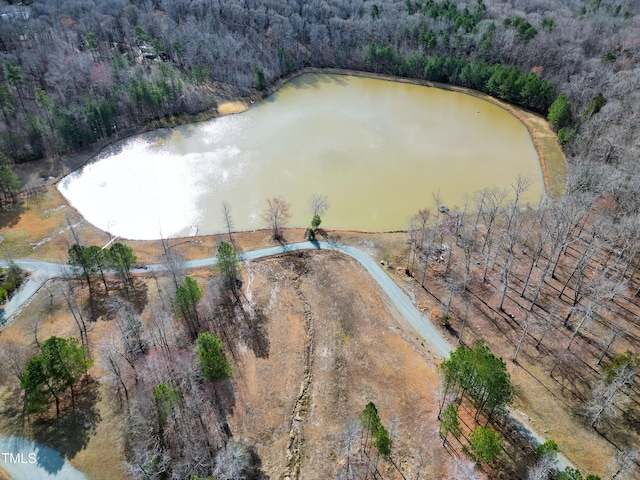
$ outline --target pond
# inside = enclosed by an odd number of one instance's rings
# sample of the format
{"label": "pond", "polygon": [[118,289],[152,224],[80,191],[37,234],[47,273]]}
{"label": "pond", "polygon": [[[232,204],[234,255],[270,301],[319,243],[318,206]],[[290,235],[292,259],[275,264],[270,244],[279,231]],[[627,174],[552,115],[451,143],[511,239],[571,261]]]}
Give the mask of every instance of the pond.
{"label": "pond", "polygon": [[204,122],[139,135],[105,148],[92,162],[60,181],[59,190],[88,221],[104,230],[131,240],[224,232],[222,202],[229,204],[236,231],[262,228],[261,214],[269,197],[281,196],[291,204],[291,226],[305,227],[311,220],[308,206],[310,194],[327,195],[330,205],[321,225],[326,228],[384,231],[406,228],[408,218],[421,208],[434,207],[433,194],[439,192],[441,202],[452,208],[464,205],[464,196],[488,187],[509,188],[518,174],[533,180],[527,197],[534,201],[544,192],[542,173],[536,150],[525,126],[507,111],[487,101],[466,94],[402,83],[343,75],[304,74],[286,83],[279,91],[240,114],[230,115]]}

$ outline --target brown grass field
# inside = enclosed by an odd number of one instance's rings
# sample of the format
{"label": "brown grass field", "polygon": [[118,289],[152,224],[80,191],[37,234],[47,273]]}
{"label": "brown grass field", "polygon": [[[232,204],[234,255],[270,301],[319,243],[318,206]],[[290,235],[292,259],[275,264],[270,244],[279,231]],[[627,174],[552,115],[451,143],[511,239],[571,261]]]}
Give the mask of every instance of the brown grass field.
{"label": "brown grass field", "polygon": [[[438,437],[435,415],[437,380],[436,364],[399,317],[386,308],[379,292],[359,266],[347,258],[319,253],[286,259],[269,259],[250,263],[243,271],[244,294],[268,313],[269,356],[261,357],[242,347],[234,365],[235,407],[229,421],[234,435],[248,439],[256,445],[266,471],[276,479],[296,466],[286,459],[296,458],[304,479],[333,474],[341,464],[344,427],[371,400],[377,405],[384,423],[392,432],[399,461],[408,472],[416,472],[422,454],[428,467],[425,472],[438,478],[455,478],[457,445],[444,449]],[[521,332],[519,321],[525,304],[516,292],[524,272],[516,270],[513,291],[509,293],[503,312],[498,309],[500,276],[494,267],[486,283],[477,281],[479,265],[468,287],[473,297],[463,341],[468,345],[477,338],[484,339],[496,355],[505,357],[516,393],[513,411],[547,438],[557,441],[562,452],[584,473],[604,474],[615,449],[611,445],[638,434],[619,428],[616,423],[602,426],[601,432],[587,426],[581,416],[581,404],[588,394],[588,385],[599,375],[596,363],[602,341],[608,333],[603,324],[619,317],[631,333],[612,348],[610,356],[630,348],[637,350],[639,305],[633,291],[617,296],[609,314],[592,322],[571,348],[572,360],[562,361],[554,371],[556,359],[571,332],[558,327],[546,336],[541,349],[534,346],[541,333],[532,330],[526,340],[517,365],[510,360]],[[41,422],[26,426],[20,423],[16,403],[19,393],[14,382],[3,382],[0,391],[4,413],[0,423],[1,434],[21,432],[59,449],[92,480],[122,478],[125,449],[123,422],[112,392],[100,381],[104,371],[97,360],[86,388],[85,409],[69,417],[64,425]],[[0,214],[1,241],[0,252],[7,258],[32,258],[64,263],[73,240],[69,224],[85,245],[104,245],[110,236],[87,223],[64,199],[50,182],[47,190],[15,210]],[[407,253],[406,233],[328,232],[334,240],[360,248],[385,264],[390,275],[425,313],[442,307],[446,297],[442,265],[432,267],[423,287],[404,273]],[[0,335],[0,344],[33,345],[35,324],[40,340],[50,335],[67,336],[78,335],[70,313],[59,302],[52,305],[48,290],[41,290],[34,301]],[[525,111],[519,117],[534,134],[534,143],[541,157],[548,190],[556,188],[552,180],[567,171],[563,156],[545,121]],[[217,244],[225,236],[202,236],[169,241],[186,260],[213,256]],[[558,280],[548,282],[542,298],[565,313],[566,298],[555,298],[570,274],[577,252],[568,249],[558,271]],[[241,252],[274,245],[267,230],[234,234],[234,241]],[[157,263],[163,248],[159,241],[127,241],[142,264]],[[50,174],[58,176],[81,165],[88,155],[67,159],[61,165],[43,161],[31,175]],[[465,306],[459,298],[453,300],[450,327],[439,327],[454,345],[457,341]],[[107,319],[91,323],[90,339],[93,344],[113,328]],[[299,401],[302,372],[311,363],[313,372],[308,397]],[[302,229],[287,229],[284,234],[289,243],[303,240]],[[146,302],[155,302],[151,280],[140,278],[137,283],[146,286]],[[302,351],[313,341],[313,356],[306,361]],[[289,440],[295,429],[296,441],[292,452]],[[498,478],[497,470],[487,470],[489,478]],[[197,274],[202,283],[211,272]],[[90,423],[90,429],[78,428],[84,422]],[[396,478],[390,467],[387,478]],[[422,452],[417,449],[418,444],[428,447]],[[301,430],[292,426],[302,422]]]}

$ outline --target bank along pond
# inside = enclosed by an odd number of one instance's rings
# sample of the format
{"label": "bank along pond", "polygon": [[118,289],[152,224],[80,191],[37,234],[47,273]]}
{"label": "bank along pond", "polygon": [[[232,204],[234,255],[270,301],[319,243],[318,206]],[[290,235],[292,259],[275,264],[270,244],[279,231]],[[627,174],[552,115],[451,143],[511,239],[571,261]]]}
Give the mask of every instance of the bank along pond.
{"label": "bank along pond", "polygon": [[304,74],[286,83],[279,91],[241,113],[194,124],[142,134],[108,147],[84,167],[63,179],[58,186],[64,197],[94,226],[132,240],[224,232],[223,201],[230,205],[235,230],[249,230],[263,227],[260,217],[268,197],[281,196],[292,205],[291,226],[305,227],[311,219],[307,204],[311,194],[327,195],[330,205],[322,224],[327,228],[382,231],[405,229],[408,218],[421,208],[433,207],[433,194],[439,192],[443,205],[463,207],[465,195],[487,188],[508,188],[520,174],[533,181],[527,197],[535,201],[544,191],[541,166],[529,132],[517,118],[498,106],[473,96],[440,89],[375,79],[340,75]]}

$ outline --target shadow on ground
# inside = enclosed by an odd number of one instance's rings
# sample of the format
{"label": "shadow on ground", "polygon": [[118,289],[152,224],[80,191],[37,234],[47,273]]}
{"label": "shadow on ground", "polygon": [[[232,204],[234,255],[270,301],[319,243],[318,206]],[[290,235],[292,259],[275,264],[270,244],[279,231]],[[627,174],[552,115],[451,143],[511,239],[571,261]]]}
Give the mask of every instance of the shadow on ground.
{"label": "shadow on ground", "polygon": [[81,450],[85,448],[90,438],[95,432],[96,427],[101,419],[96,407],[99,397],[98,382],[92,378],[88,378],[84,384],[76,391],[75,410],[71,406],[70,401],[57,419],[40,419],[33,422],[32,427],[34,440],[55,450],[66,459],[72,459]]}
{"label": "shadow on ground", "polygon": [[11,208],[0,212],[0,229],[6,229],[10,228],[14,226],[19,222],[21,217],[24,212],[29,208],[23,204]]}

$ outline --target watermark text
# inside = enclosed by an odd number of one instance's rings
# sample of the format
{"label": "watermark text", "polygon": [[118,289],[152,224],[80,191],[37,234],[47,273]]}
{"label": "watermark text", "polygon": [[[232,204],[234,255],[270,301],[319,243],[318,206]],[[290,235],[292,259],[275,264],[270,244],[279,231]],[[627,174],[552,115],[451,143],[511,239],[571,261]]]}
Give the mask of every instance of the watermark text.
{"label": "watermark text", "polygon": [[37,463],[36,454],[34,453],[24,454],[26,453],[16,453],[0,452],[2,459],[5,464],[33,464]]}

